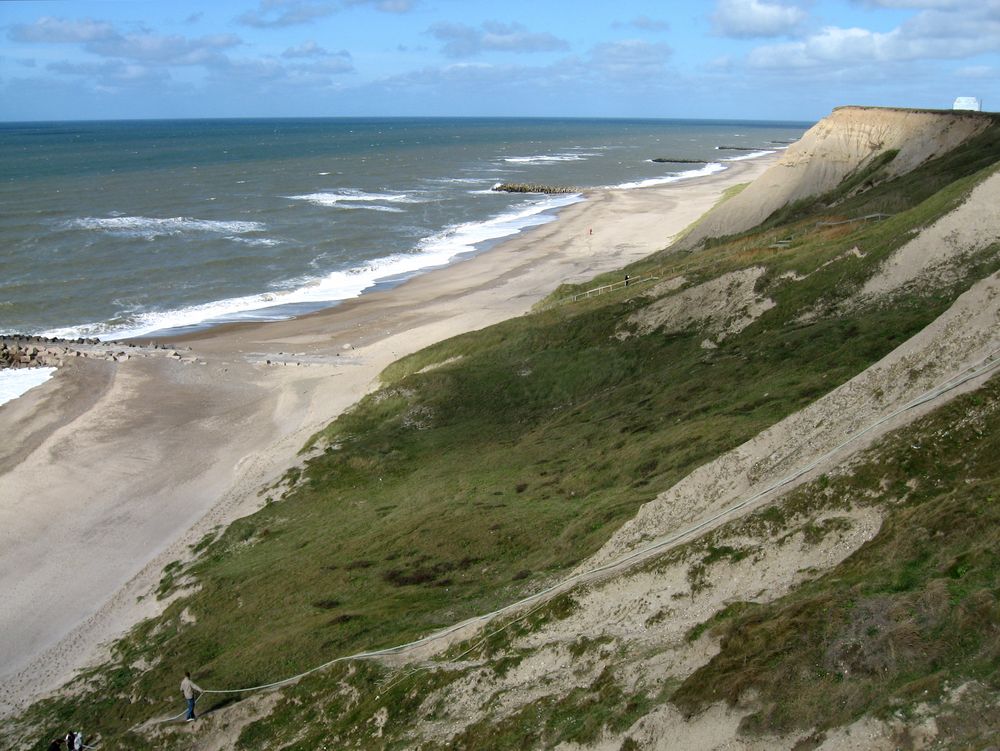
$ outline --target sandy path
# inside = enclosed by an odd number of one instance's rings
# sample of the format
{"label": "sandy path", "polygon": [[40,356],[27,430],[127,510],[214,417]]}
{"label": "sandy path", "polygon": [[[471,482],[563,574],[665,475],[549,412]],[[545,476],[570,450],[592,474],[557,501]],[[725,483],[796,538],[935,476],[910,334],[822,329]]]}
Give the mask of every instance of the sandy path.
{"label": "sandy path", "polygon": [[381,370],[395,359],[441,339],[519,315],[562,282],[583,280],[655,252],[712,206],[726,187],[756,178],[775,158],[733,163],[725,173],[655,188],[594,193],[586,202],[563,209],[559,220],[522,234],[481,255],[416,278],[391,291],[376,292],[327,311],[289,322],[223,327],[186,338],[196,363],[159,355],[116,363],[75,362],[29,395],[0,408],[0,594],[0,715],[60,685],[79,667],[101,656],[101,645],[158,608],[149,594],[165,564],[181,557],[206,532],[256,508],[259,488],[289,466],[306,438],[369,390]]}

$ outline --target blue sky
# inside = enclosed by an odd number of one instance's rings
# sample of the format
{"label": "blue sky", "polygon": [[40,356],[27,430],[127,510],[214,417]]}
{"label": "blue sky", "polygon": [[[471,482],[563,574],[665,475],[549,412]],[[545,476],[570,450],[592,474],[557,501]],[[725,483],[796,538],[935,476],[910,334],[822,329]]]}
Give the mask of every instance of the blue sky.
{"label": "blue sky", "polygon": [[816,119],[842,104],[947,108],[958,94],[982,97],[987,108],[1000,110],[1000,0],[707,0],[700,2],[577,0],[235,0],[148,2],[140,0],[0,0],[0,120],[42,120],[194,117],[359,116],[553,116]]}

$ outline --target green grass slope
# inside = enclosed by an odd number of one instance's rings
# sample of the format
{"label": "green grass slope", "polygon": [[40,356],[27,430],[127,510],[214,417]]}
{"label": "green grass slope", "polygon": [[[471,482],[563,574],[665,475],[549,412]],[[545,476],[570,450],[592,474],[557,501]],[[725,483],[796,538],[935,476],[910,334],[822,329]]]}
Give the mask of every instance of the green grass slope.
{"label": "green grass slope", "polygon": [[[193,563],[168,566],[160,594],[181,590],[162,616],[142,624],[115,646],[115,659],[76,680],[72,694],[38,703],[8,728],[11,737],[34,740],[77,724],[101,735],[104,749],[184,746],[172,731],[152,742],[136,728],[150,719],[178,713],[177,678],[190,668],[204,688],[251,686],[287,677],[338,656],[398,644],[539,590],[595,551],[644,503],[689,473],[854,376],[931,322],[976,280],[1000,267],[997,245],[969,259],[947,286],[910,292],[890,305],[843,311],[841,305],[912,232],[952,210],[989,173],[1000,151],[999,127],[896,181],[880,181],[877,169],[837,193],[771,218],[761,229],[715,242],[693,254],[661,253],[625,271],[685,278],[687,288],[734,270],[764,267],[756,289],[777,305],[714,349],[703,349],[704,331],[618,336],[628,317],[654,302],[647,289],[629,288],[574,304],[557,304],[565,289],[536,313],[442,343],[395,363],[384,374],[385,385],[315,437],[304,466],[287,477],[291,486],[260,511],[199,544]],[[344,667],[306,682],[312,703],[286,704],[282,712],[247,729],[242,748],[282,747],[332,710]],[[817,226],[818,222],[877,211],[893,214],[883,222]],[[693,709],[724,694],[683,691],[677,699]],[[382,674],[374,665],[352,667],[355,686]],[[416,700],[391,691],[379,695],[402,706]],[[785,727],[780,721],[764,718],[760,727]],[[790,270],[805,278],[793,283],[783,275]],[[862,258],[846,252],[857,245],[866,251]]]}

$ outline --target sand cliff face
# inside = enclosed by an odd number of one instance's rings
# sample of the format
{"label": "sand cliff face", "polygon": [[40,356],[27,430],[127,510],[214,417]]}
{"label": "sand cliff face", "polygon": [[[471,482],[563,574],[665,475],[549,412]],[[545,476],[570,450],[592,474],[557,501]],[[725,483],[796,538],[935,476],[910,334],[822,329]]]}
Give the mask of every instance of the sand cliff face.
{"label": "sand cliff face", "polygon": [[679,245],[684,248],[693,247],[705,239],[733,234],[752,228],[789,203],[834,189],[852,172],[867,165],[880,154],[890,150],[900,152],[887,167],[888,176],[903,175],[929,159],[945,153],[989,126],[992,119],[979,113],[905,110],[857,107],[841,107],[807,131],[800,140],[788,148],[777,163],[744,191],[707,214]]}

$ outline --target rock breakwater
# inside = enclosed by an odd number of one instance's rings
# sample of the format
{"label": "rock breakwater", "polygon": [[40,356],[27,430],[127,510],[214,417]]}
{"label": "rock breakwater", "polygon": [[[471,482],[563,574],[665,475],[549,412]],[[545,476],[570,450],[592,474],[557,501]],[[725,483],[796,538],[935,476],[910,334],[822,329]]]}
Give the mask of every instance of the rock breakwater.
{"label": "rock breakwater", "polygon": [[492,190],[499,192],[520,193],[559,194],[570,194],[583,192],[580,188],[564,186],[555,186],[540,184],[516,183],[502,183],[497,185],[493,186]]}
{"label": "rock breakwater", "polygon": [[145,346],[130,342],[104,342],[95,338],[61,339],[63,338],[18,334],[0,335],[0,370],[22,368],[45,367],[61,367],[74,358],[99,359],[114,362],[124,361],[136,357],[159,355],[185,361],[192,360],[170,345],[151,343]]}

